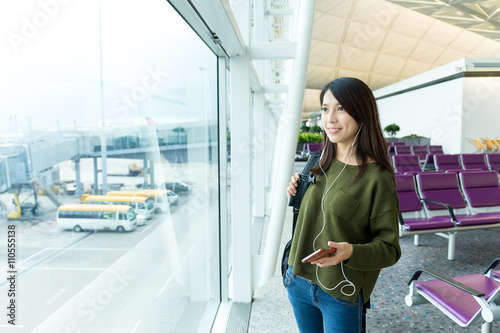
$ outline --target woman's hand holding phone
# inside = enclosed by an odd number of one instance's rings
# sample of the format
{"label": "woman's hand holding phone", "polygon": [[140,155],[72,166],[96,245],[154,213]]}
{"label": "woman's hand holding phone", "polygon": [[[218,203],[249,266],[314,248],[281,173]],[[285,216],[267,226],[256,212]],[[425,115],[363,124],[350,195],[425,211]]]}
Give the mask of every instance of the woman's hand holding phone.
{"label": "woman's hand holding phone", "polygon": [[324,249],[326,248],[322,248],[318,250],[309,255],[301,260],[303,264],[304,263],[313,262],[313,261],[326,257],[331,256],[336,253],[336,248],[332,248]]}
{"label": "woman's hand holding phone", "polygon": [[329,249],[321,249],[313,253],[302,260],[303,264],[309,262],[312,264],[316,264],[320,267],[326,267],[336,265],[343,261],[348,260],[352,256],[353,250],[353,246],[346,242],[337,243],[332,241],[328,242]]}

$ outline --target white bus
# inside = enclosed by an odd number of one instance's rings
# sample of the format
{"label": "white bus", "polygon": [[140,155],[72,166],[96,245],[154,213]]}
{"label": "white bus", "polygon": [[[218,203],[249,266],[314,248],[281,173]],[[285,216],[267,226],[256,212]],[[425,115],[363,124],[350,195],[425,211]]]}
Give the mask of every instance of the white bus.
{"label": "white bus", "polygon": [[168,193],[171,190],[149,189],[143,189],[145,190],[127,191],[111,191],[106,194],[109,196],[140,196],[147,197],[151,198],[154,202],[154,213],[163,213],[169,211],[169,202]]}
{"label": "white bus", "polygon": [[85,204],[64,204],[59,207],[57,211],[57,222],[59,227],[65,229],[71,229],[76,232],[80,232],[83,230],[115,230],[119,232],[130,231],[135,230],[137,223],[137,217],[133,208],[128,205]]}
{"label": "white bus", "polygon": [[100,195],[89,195],[84,198],[84,204],[105,204],[124,205],[128,205],[134,208],[136,214],[141,214],[147,219],[151,219],[153,215],[154,209],[154,202],[151,198],[138,196],[122,196]]}

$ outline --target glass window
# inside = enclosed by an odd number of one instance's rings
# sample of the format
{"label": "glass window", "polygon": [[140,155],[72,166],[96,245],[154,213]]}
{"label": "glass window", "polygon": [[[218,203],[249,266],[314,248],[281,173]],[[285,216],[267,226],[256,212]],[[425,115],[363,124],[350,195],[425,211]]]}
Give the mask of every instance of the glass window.
{"label": "glass window", "polygon": [[[15,223],[19,231],[17,241],[21,279],[18,280],[19,319],[25,331],[56,332],[179,332],[208,331],[199,327],[220,301],[219,252],[217,237],[219,233],[217,57],[167,2],[162,0],[52,1],[28,1],[0,4],[0,25],[2,40],[0,71],[0,157],[2,167],[11,155],[10,177],[0,176],[0,201],[11,203],[13,189],[35,177],[37,185],[50,189],[58,182],[75,183],[74,191],[34,196],[34,189],[19,194],[20,202],[36,201],[40,208],[37,216],[26,215]],[[110,189],[135,190],[145,188],[164,189],[173,184],[178,197],[178,203],[162,214],[154,214],[145,225],[126,233],[95,231],[95,219],[79,233],[61,228],[47,234],[30,227],[36,222],[39,226],[54,220],[60,203],[81,203],[82,194],[106,194]],[[96,219],[108,214],[81,212]],[[0,287],[1,295],[7,295],[4,282]],[[47,247],[65,249],[46,251]],[[130,210],[130,220],[136,216]]]}
{"label": "glass window", "polygon": [[231,199],[231,176],[230,178],[231,170],[231,129],[232,127],[230,114],[231,116],[230,99],[231,101],[230,84],[230,72],[226,67],[226,77],[227,81],[225,91],[227,101],[226,126],[227,133],[226,135],[227,139],[226,143],[227,145],[227,149],[226,153],[227,155],[226,174],[230,176],[228,176],[226,185],[227,189],[226,194],[227,208],[227,255],[228,259],[227,272],[227,279],[231,275],[233,256],[232,246],[233,248],[232,239],[232,215],[231,206],[232,208]]}

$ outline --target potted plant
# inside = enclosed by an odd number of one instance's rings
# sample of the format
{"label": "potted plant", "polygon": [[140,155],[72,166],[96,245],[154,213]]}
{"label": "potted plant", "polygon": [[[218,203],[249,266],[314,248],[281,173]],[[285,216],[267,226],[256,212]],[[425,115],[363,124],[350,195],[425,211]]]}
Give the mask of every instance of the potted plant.
{"label": "potted plant", "polygon": [[300,131],[303,132],[309,132],[310,129],[311,128],[305,125],[304,125],[300,127]]}
{"label": "potted plant", "polygon": [[322,133],[323,129],[319,126],[317,125],[315,125],[311,127],[310,131],[314,133]]}
{"label": "potted plant", "polygon": [[322,133],[299,133],[298,137],[298,141],[296,153],[296,160],[307,160],[309,156],[309,144],[315,144],[316,147],[318,143],[320,145],[323,139]]}
{"label": "potted plant", "polygon": [[406,145],[430,145],[430,138],[428,138],[415,134],[411,134],[401,138],[401,141],[405,142]]}
{"label": "potted plant", "polygon": [[384,129],[384,130],[389,136],[393,138],[396,134],[399,130],[400,132],[400,127],[396,124],[392,123],[394,124],[387,125]]}

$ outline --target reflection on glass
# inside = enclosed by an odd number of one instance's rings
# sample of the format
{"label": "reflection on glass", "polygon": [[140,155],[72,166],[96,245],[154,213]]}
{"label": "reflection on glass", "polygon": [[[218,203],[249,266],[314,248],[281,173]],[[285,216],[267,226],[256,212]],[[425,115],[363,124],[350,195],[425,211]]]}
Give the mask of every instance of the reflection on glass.
{"label": "reflection on glass", "polygon": [[[101,1],[67,2],[68,3],[28,1],[0,5],[0,28],[7,39],[3,40],[0,86],[0,203],[2,216],[9,214],[9,222],[17,226],[18,312],[17,324],[24,326],[25,331],[56,332],[145,332],[194,331],[219,301],[218,197],[217,58],[168,4],[161,0],[126,1]],[[58,207],[78,205],[62,215],[69,221],[83,206],[92,205],[99,216],[106,216],[106,226],[101,228],[100,219],[93,219],[94,227],[64,227],[58,223]],[[0,282],[0,294],[6,296],[8,285]],[[95,207],[97,205],[116,205],[116,211]],[[119,228],[125,219],[136,227]],[[86,200],[100,196],[108,197],[97,202]],[[0,236],[6,239],[7,228],[2,228]],[[5,315],[0,325],[8,324]]]}

